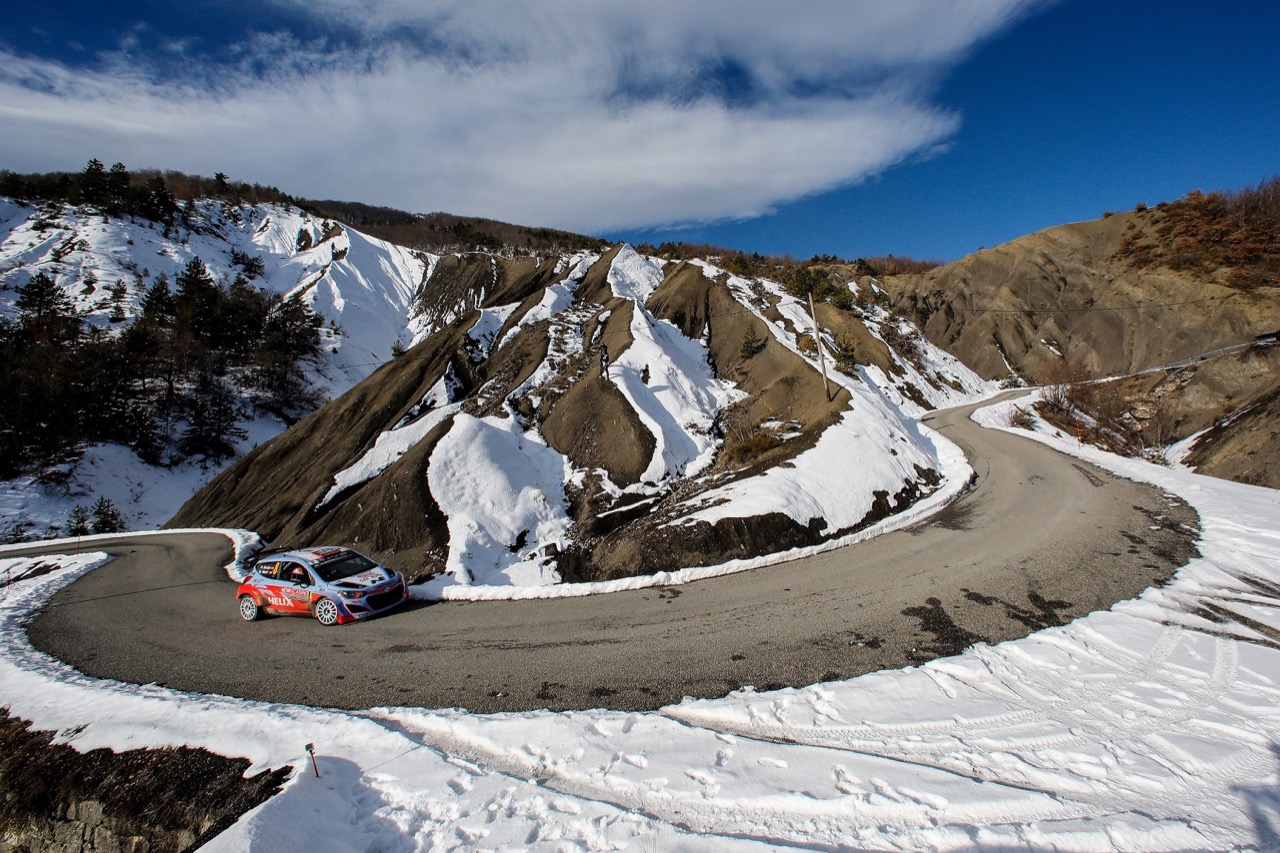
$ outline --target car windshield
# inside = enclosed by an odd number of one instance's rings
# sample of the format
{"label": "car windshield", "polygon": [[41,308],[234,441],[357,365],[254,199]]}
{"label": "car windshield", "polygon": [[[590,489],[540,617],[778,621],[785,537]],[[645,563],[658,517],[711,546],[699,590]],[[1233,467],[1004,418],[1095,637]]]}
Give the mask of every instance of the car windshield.
{"label": "car windshield", "polygon": [[353,576],[377,567],[378,564],[356,552],[348,551],[314,564],[314,568],[325,582],[332,582]]}

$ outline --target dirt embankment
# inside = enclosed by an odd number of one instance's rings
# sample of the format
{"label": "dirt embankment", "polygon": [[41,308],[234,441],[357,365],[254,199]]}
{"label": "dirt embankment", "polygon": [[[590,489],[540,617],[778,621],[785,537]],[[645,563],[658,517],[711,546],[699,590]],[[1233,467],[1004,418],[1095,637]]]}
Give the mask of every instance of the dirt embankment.
{"label": "dirt embankment", "polygon": [[81,754],[66,744],[53,744],[54,732],[31,730],[29,723],[0,712],[0,849],[19,851],[129,851],[133,853],[164,853],[191,850],[223,831],[243,814],[278,793],[292,771],[290,766],[245,777],[250,761],[240,758],[224,758],[201,749],[179,748],[114,752],[103,748]]}

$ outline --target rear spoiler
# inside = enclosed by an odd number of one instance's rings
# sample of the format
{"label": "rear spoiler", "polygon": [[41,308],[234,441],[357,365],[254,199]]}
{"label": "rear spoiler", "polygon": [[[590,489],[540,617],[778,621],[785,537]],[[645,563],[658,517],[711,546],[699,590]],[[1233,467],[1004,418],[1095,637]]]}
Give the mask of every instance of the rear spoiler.
{"label": "rear spoiler", "polygon": [[284,553],[294,549],[279,547],[260,550],[254,554],[245,558],[243,563],[246,573],[252,571],[260,561],[272,555]]}

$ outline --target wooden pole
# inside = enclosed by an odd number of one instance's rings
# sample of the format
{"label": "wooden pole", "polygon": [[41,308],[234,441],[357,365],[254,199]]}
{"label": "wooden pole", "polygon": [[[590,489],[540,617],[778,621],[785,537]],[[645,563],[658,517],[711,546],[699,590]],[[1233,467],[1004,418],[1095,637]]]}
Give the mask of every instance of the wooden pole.
{"label": "wooden pole", "polygon": [[831,396],[827,371],[825,365],[825,361],[819,328],[816,319],[816,313],[811,291],[809,297],[809,304],[813,326],[813,334],[815,345],[817,349],[827,402],[831,402]]}

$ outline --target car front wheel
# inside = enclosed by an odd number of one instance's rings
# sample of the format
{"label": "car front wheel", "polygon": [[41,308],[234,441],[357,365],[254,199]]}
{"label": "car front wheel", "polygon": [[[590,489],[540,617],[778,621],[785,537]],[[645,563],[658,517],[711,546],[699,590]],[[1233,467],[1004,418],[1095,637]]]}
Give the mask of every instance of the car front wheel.
{"label": "car front wheel", "polygon": [[239,600],[239,610],[241,615],[244,620],[250,622],[255,621],[261,616],[261,609],[255,600],[251,595],[244,595]]}
{"label": "car front wheel", "polygon": [[313,610],[315,617],[322,625],[329,626],[336,624],[339,620],[339,611],[335,602],[327,598],[321,598],[316,601]]}

